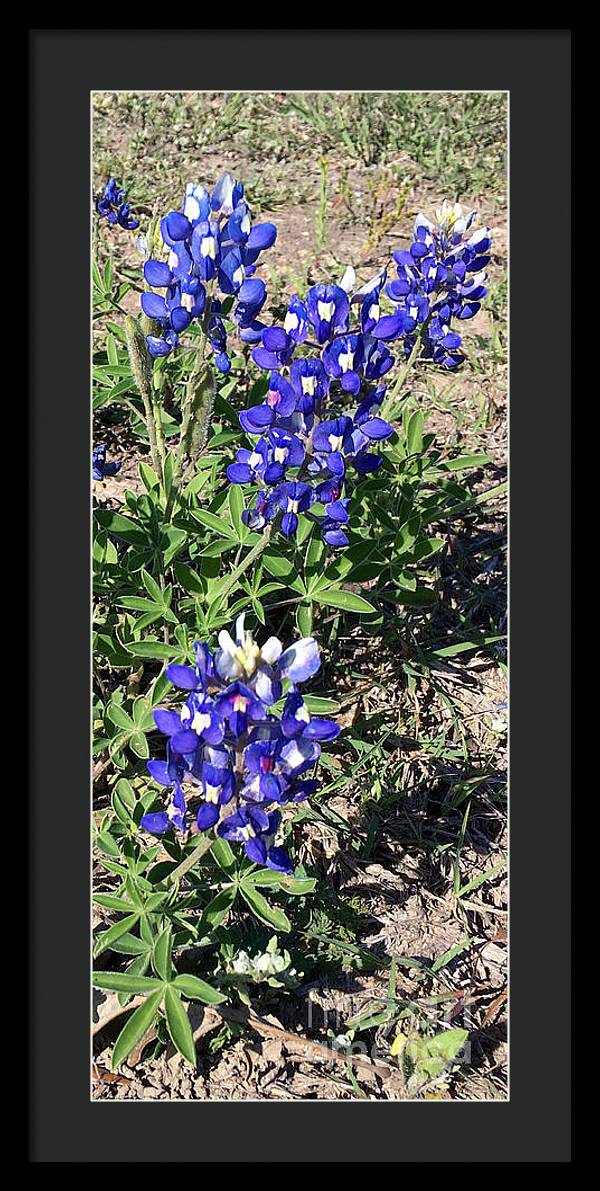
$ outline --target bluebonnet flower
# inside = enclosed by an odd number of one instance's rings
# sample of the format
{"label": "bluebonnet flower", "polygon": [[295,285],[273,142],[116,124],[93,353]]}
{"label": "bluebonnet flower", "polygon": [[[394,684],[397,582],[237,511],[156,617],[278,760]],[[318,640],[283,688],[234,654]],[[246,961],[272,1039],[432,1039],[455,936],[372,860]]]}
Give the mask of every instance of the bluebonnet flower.
{"label": "bluebonnet flower", "polygon": [[[322,536],[329,546],[338,548],[349,543],[346,530],[348,499],[343,496],[342,487],[348,464],[361,476],[376,469],[383,460],[370,452],[372,444],[393,434],[391,424],[374,415],[385,393],[385,387],[369,388],[353,415],[345,414],[323,420],[323,405],[334,383],[340,382],[342,391],[358,395],[367,382],[380,379],[392,366],[393,358],[389,348],[367,333],[339,335],[323,348],[322,357],[301,357],[291,362],[288,381],[279,370],[271,369],[268,394],[263,402],[239,413],[240,426],[248,435],[260,435],[252,449],[238,448],[235,462],[227,466],[227,478],[233,483],[257,482],[267,486],[256,496],[254,506],[242,513],[244,523],[257,530],[273,522],[281,511],[280,528],[285,537],[296,535],[300,513],[307,513],[315,502],[323,499],[319,486],[335,477],[339,481],[335,495],[323,502],[329,504],[343,499],[332,509],[327,508],[321,519]],[[271,348],[282,353],[291,350],[288,334],[280,328],[270,328],[262,339],[268,346],[252,353],[265,365],[273,363]]]}
{"label": "bluebonnet flower", "polygon": [[309,320],[306,304],[299,299],[297,295],[293,295],[290,301],[284,322],[284,329],[294,343],[298,344],[304,342],[307,337],[309,328]]}
{"label": "bluebonnet flower", "polygon": [[179,782],[175,780],[171,799],[169,804],[165,810],[158,812],[144,814],[140,821],[142,829],[156,835],[161,835],[173,828],[181,832],[185,832],[187,827],[186,806],[185,794]]}
{"label": "bluebonnet flower", "polygon": [[197,825],[200,830],[207,830],[216,824],[219,820],[222,806],[227,805],[235,795],[235,777],[230,767],[230,753],[226,750],[213,750],[207,751],[207,758],[203,760],[201,771],[202,801],[197,813]]}
{"label": "bluebonnet flower", "polygon": [[[336,722],[311,716],[298,687],[320,669],[319,649],[313,637],[299,639],[285,650],[277,637],[271,637],[260,647],[245,627],[243,614],[236,622],[234,636],[222,629],[217,650],[213,655],[204,644],[195,643],[196,666],[169,665],[165,674],[174,685],[188,694],[180,713],[162,707],[153,713],[158,729],[168,737],[166,761],[152,760],[147,763],[148,772],[159,785],[171,790],[166,808],[143,815],[141,828],[159,836],[173,829],[187,831],[187,799],[197,801],[196,826],[201,831],[216,827],[218,836],[241,844],[252,861],[282,872],[292,871],[291,859],[278,842],[282,807],[308,798],[318,786],[306,773],[319,759],[322,741],[333,740],[340,730]],[[271,708],[281,699],[285,685],[286,695],[280,719]]]}
{"label": "bluebonnet flower", "polygon": [[278,419],[285,418],[294,412],[296,405],[296,394],[291,384],[276,371],[272,371],[269,383],[269,388],[264,402],[245,411],[240,416],[240,423],[243,429],[250,433],[260,433],[267,427],[274,425]]}
{"label": "bluebonnet flower", "polygon": [[331,384],[322,360],[317,358],[303,358],[294,361],[290,369],[290,382],[298,397],[297,408],[304,413],[313,411],[317,402],[322,402],[327,395]]}
{"label": "bluebonnet flower", "polygon": [[411,249],[393,253],[397,266],[397,278],[386,286],[387,295],[398,304],[395,314],[380,320],[373,329],[373,335],[386,339],[404,338],[404,352],[409,355],[416,341],[414,332],[422,326],[422,357],[447,368],[456,367],[464,357],[459,351],[461,336],[450,328],[452,318],[463,320],[473,317],[480,309],[481,301],[487,292],[485,271],[492,243],[489,228],[483,228],[464,239],[476,216],[474,211],[465,216],[459,204],[444,204],[436,213],[437,223],[431,223],[421,214],[416,218]]}
{"label": "bluebonnet flower", "polygon": [[244,805],[218,827],[218,835],[229,841],[243,842],[246,855],[251,861],[268,867],[277,871],[288,872],[292,871],[292,866],[288,856],[283,848],[275,846],[277,831],[281,822],[281,814],[276,811],[269,814],[260,806]]}
{"label": "bluebonnet flower", "polygon": [[313,328],[316,340],[321,345],[338,333],[345,332],[348,328],[350,303],[347,294],[340,286],[332,285],[317,285],[308,290],[306,305],[308,316]]}
{"label": "bluebonnet flower", "polygon": [[[383,464],[383,456],[373,449],[394,432],[390,423],[378,415],[386,388],[380,383],[393,366],[395,358],[388,344],[398,340],[402,354],[409,356],[418,342],[421,358],[449,368],[461,361],[461,339],[452,321],[474,316],[485,293],[485,268],[491,243],[488,228],[467,236],[475,214],[464,216],[459,206],[442,205],[435,225],[420,215],[416,218],[411,249],[393,253],[398,277],[389,281],[386,267],[357,288],[354,268],[347,267],[339,284],[313,284],[304,299],[294,293],[281,326],[264,326],[258,318],[259,308],[242,303],[241,335],[253,345],[252,360],[270,375],[266,400],[239,413],[241,429],[258,439],[253,447],[241,447],[226,472],[230,483],[260,483],[261,489],[241,518],[250,528],[260,530],[276,522],[284,536],[295,536],[302,512],[319,522],[324,542],[333,549],[348,545],[349,505],[352,480],[372,473]],[[244,217],[241,211],[231,237],[243,235]],[[348,409],[348,397],[356,398],[356,409]],[[262,310],[263,293],[255,294]],[[318,502],[325,509],[312,509]]]}
{"label": "bluebonnet flower", "polygon": [[252,353],[252,358],[259,367],[267,371],[280,369],[291,362],[296,345],[296,341],[284,328],[274,327],[265,327],[261,334],[262,346],[255,348]]}
{"label": "bluebonnet flower", "polygon": [[321,531],[324,541],[332,547],[339,548],[348,545],[349,541],[345,527],[349,519],[348,511],[349,497],[330,501],[325,506],[325,515],[321,522]]}
{"label": "bluebonnet flower", "polygon": [[93,479],[97,481],[102,481],[108,476],[112,476],[118,473],[122,465],[122,461],[116,461],[106,462],[106,456],[107,448],[105,444],[99,444],[93,449],[92,456],[92,471]]}
{"label": "bluebonnet flower", "polygon": [[245,525],[254,530],[261,530],[271,523],[276,516],[278,511],[278,504],[272,492],[264,489],[257,495],[251,508],[242,510],[242,520]]}
{"label": "bluebonnet flower", "polygon": [[259,342],[263,329],[257,317],[266,299],[266,289],[263,281],[253,276],[260,253],[275,243],[277,231],[273,223],[252,224],[250,210],[244,199],[244,186],[226,173],[216,182],[211,195],[203,186],[187,183],[181,210],[172,210],[162,219],[160,227],[166,260],[152,259],[145,262],[144,273],[147,284],[154,289],[166,289],[166,296],[144,293],[141,300],[144,313],[159,323],[161,334],[147,336],[149,352],[154,356],[167,356],[178,344],[180,335],[195,318],[203,318],[208,341],[213,351],[215,367],[223,373],[230,371],[231,362],[227,347],[227,331],[222,316],[222,304],[216,293],[236,299],[233,315],[243,342]]}
{"label": "bluebonnet flower", "polygon": [[283,511],[281,526],[282,533],[288,537],[295,535],[298,525],[298,513],[304,512],[308,509],[315,498],[314,492],[308,484],[298,481],[280,483],[275,493],[278,504]]}
{"label": "bluebonnet flower", "polygon": [[323,364],[330,376],[339,380],[343,389],[355,395],[360,391],[361,383],[361,374],[364,357],[363,337],[359,333],[337,337],[323,352]]}
{"label": "bluebonnet flower", "polygon": [[115,179],[111,176],[106,182],[103,192],[95,201],[96,211],[101,218],[106,218],[110,224],[117,224],[127,230],[134,230],[139,227],[139,221],[132,216],[130,204],[126,202],[127,190],[119,187]]}

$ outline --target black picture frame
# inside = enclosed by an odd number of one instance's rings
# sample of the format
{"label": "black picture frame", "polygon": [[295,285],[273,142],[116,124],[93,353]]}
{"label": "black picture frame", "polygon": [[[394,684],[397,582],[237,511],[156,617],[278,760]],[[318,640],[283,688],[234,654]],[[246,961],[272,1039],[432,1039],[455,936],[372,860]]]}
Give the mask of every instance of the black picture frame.
{"label": "black picture frame", "polygon": [[[292,1163],[569,1162],[569,638],[569,325],[567,316],[570,273],[570,30],[304,30],[109,30],[31,29],[30,33],[30,289],[32,322],[30,380],[31,637],[30,970],[30,1162]],[[510,1099],[507,1103],[172,1103],[90,1102],[89,882],[90,467],[89,343],[90,91],[107,89],[214,90],[508,90],[510,94],[510,608],[511,612],[510,823],[511,948]]]}

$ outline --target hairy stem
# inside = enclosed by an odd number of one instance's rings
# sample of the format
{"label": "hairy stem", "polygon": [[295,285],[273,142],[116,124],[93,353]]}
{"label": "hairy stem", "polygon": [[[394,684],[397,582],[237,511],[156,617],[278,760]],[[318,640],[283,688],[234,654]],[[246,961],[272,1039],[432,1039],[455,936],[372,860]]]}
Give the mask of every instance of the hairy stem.
{"label": "hairy stem", "polygon": [[157,431],[152,393],[152,367],[144,336],[138,322],[128,314],[125,325],[128,351],[134,378],[139,389],[143,401],[146,425],[149,439],[151,460],[155,472],[160,476],[162,471],[161,462],[161,457],[158,446]]}

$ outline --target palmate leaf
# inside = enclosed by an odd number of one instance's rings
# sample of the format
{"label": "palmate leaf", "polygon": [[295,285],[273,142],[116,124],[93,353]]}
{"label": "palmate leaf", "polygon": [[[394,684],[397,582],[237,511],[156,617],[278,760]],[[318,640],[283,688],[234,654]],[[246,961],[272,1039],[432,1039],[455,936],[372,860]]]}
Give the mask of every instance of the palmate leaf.
{"label": "palmate leaf", "polygon": [[163,998],[163,986],[161,985],[156,991],[152,992],[130,1017],[118,1037],[112,1055],[112,1066],[113,1072],[126,1059],[148,1029],[154,1024]]}

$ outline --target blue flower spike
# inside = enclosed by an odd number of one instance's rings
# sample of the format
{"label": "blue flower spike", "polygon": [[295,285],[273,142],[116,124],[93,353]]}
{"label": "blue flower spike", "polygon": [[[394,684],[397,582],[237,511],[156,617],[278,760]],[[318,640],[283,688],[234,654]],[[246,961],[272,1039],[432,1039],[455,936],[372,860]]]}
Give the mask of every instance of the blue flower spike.
{"label": "blue flower spike", "polygon": [[[308,798],[318,788],[315,779],[305,776],[319,759],[322,741],[333,740],[340,731],[335,721],[311,717],[298,686],[315,676],[321,665],[319,647],[313,637],[302,638],[284,649],[280,639],[271,636],[261,647],[246,628],[243,614],[236,621],[234,633],[222,629],[214,654],[202,643],[195,643],[196,666],[170,665],[165,672],[168,680],[188,695],[180,711],[160,707],[153,713],[157,729],[167,737],[167,760],[148,760],[147,769],[155,783],[168,791],[166,807],[146,813],[141,820],[142,830],[159,836],[173,830],[184,833],[188,830],[188,804],[194,812],[198,831],[215,830],[220,837],[242,845],[250,861],[281,872],[292,872],[292,861],[282,845],[282,808]],[[280,717],[272,710],[286,691]]]}
{"label": "blue flower spike", "polygon": [[122,461],[107,461],[106,457],[107,451],[106,444],[99,444],[93,449],[92,456],[92,473],[94,481],[102,481],[107,477],[115,476],[122,467]]}
{"label": "blue flower spike", "polygon": [[105,218],[110,225],[117,225],[127,230],[136,230],[139,226],[139,221],[132,216],[130,204],[126,202],[127,190],[119,187],[115,179],[111,176],[107,181],[101,194],[95,199],[95,209],[100,218]]}
{"label": "blue flower spike", "polygon": [[267,298],[265,283],[254,275],[260,254],[275,243],[277,228],[271,223],[252,224],[250,208],[244,199],[244,186],[228,173],[218,179],[211,194],[203,185],[187,182],[181,208],[171,210],[160,222],[165,258],[145,260],[144,271],[145,281],[152,291],[165,290],[164,295],[146,291],[141,298],[142,311],[157,323],[160,332],[147,335],[148,350],[153,358],[166,357],[179,345],[181,336],[195,319],[202,319],[217,371],[225,375],[231,370],[231,361],[219,295],[236,298],[232,316],[242,343],[260,343],[264,328],[257,318]]}
{"label": "blue flower spike", "polygon": [[[338,284],[313,284],[304,298],[294,293],[281,326],[265,326],[255,318],[256,307],[245,308],[241,334],[251,345],[254,364],[271,375],[266,399],[239,413],[243,433],[257,441],[237,450],[235,461],[226,467],[229,483],[262,485],[251,507],[242,512],[243,523],[258,531],[275,524],[285,538],[297,535],[301,513],[318,522],[324,543],[333,551],[350,545],[350,500],[354,486],[385,463],[376,447],[393,434],[393,426],[378,414],[387,389],[380,383],[396,362],[390,346],[398,342],[401,356],[409,357],[418,343],[420,359],[448,369],[461,364],[461,336],[455,324],[476,315],[486,291],[485,281],[491,243],[489,228],[471,231],[475,213],[464,214],[459,204],[442,203],[433,222],[418,214],[410,247],[392,253],[398,276],[389,280],[387,266],[357,288],[356,273],[350,264]],[[324,503],[325,513],[312,506]]]}

